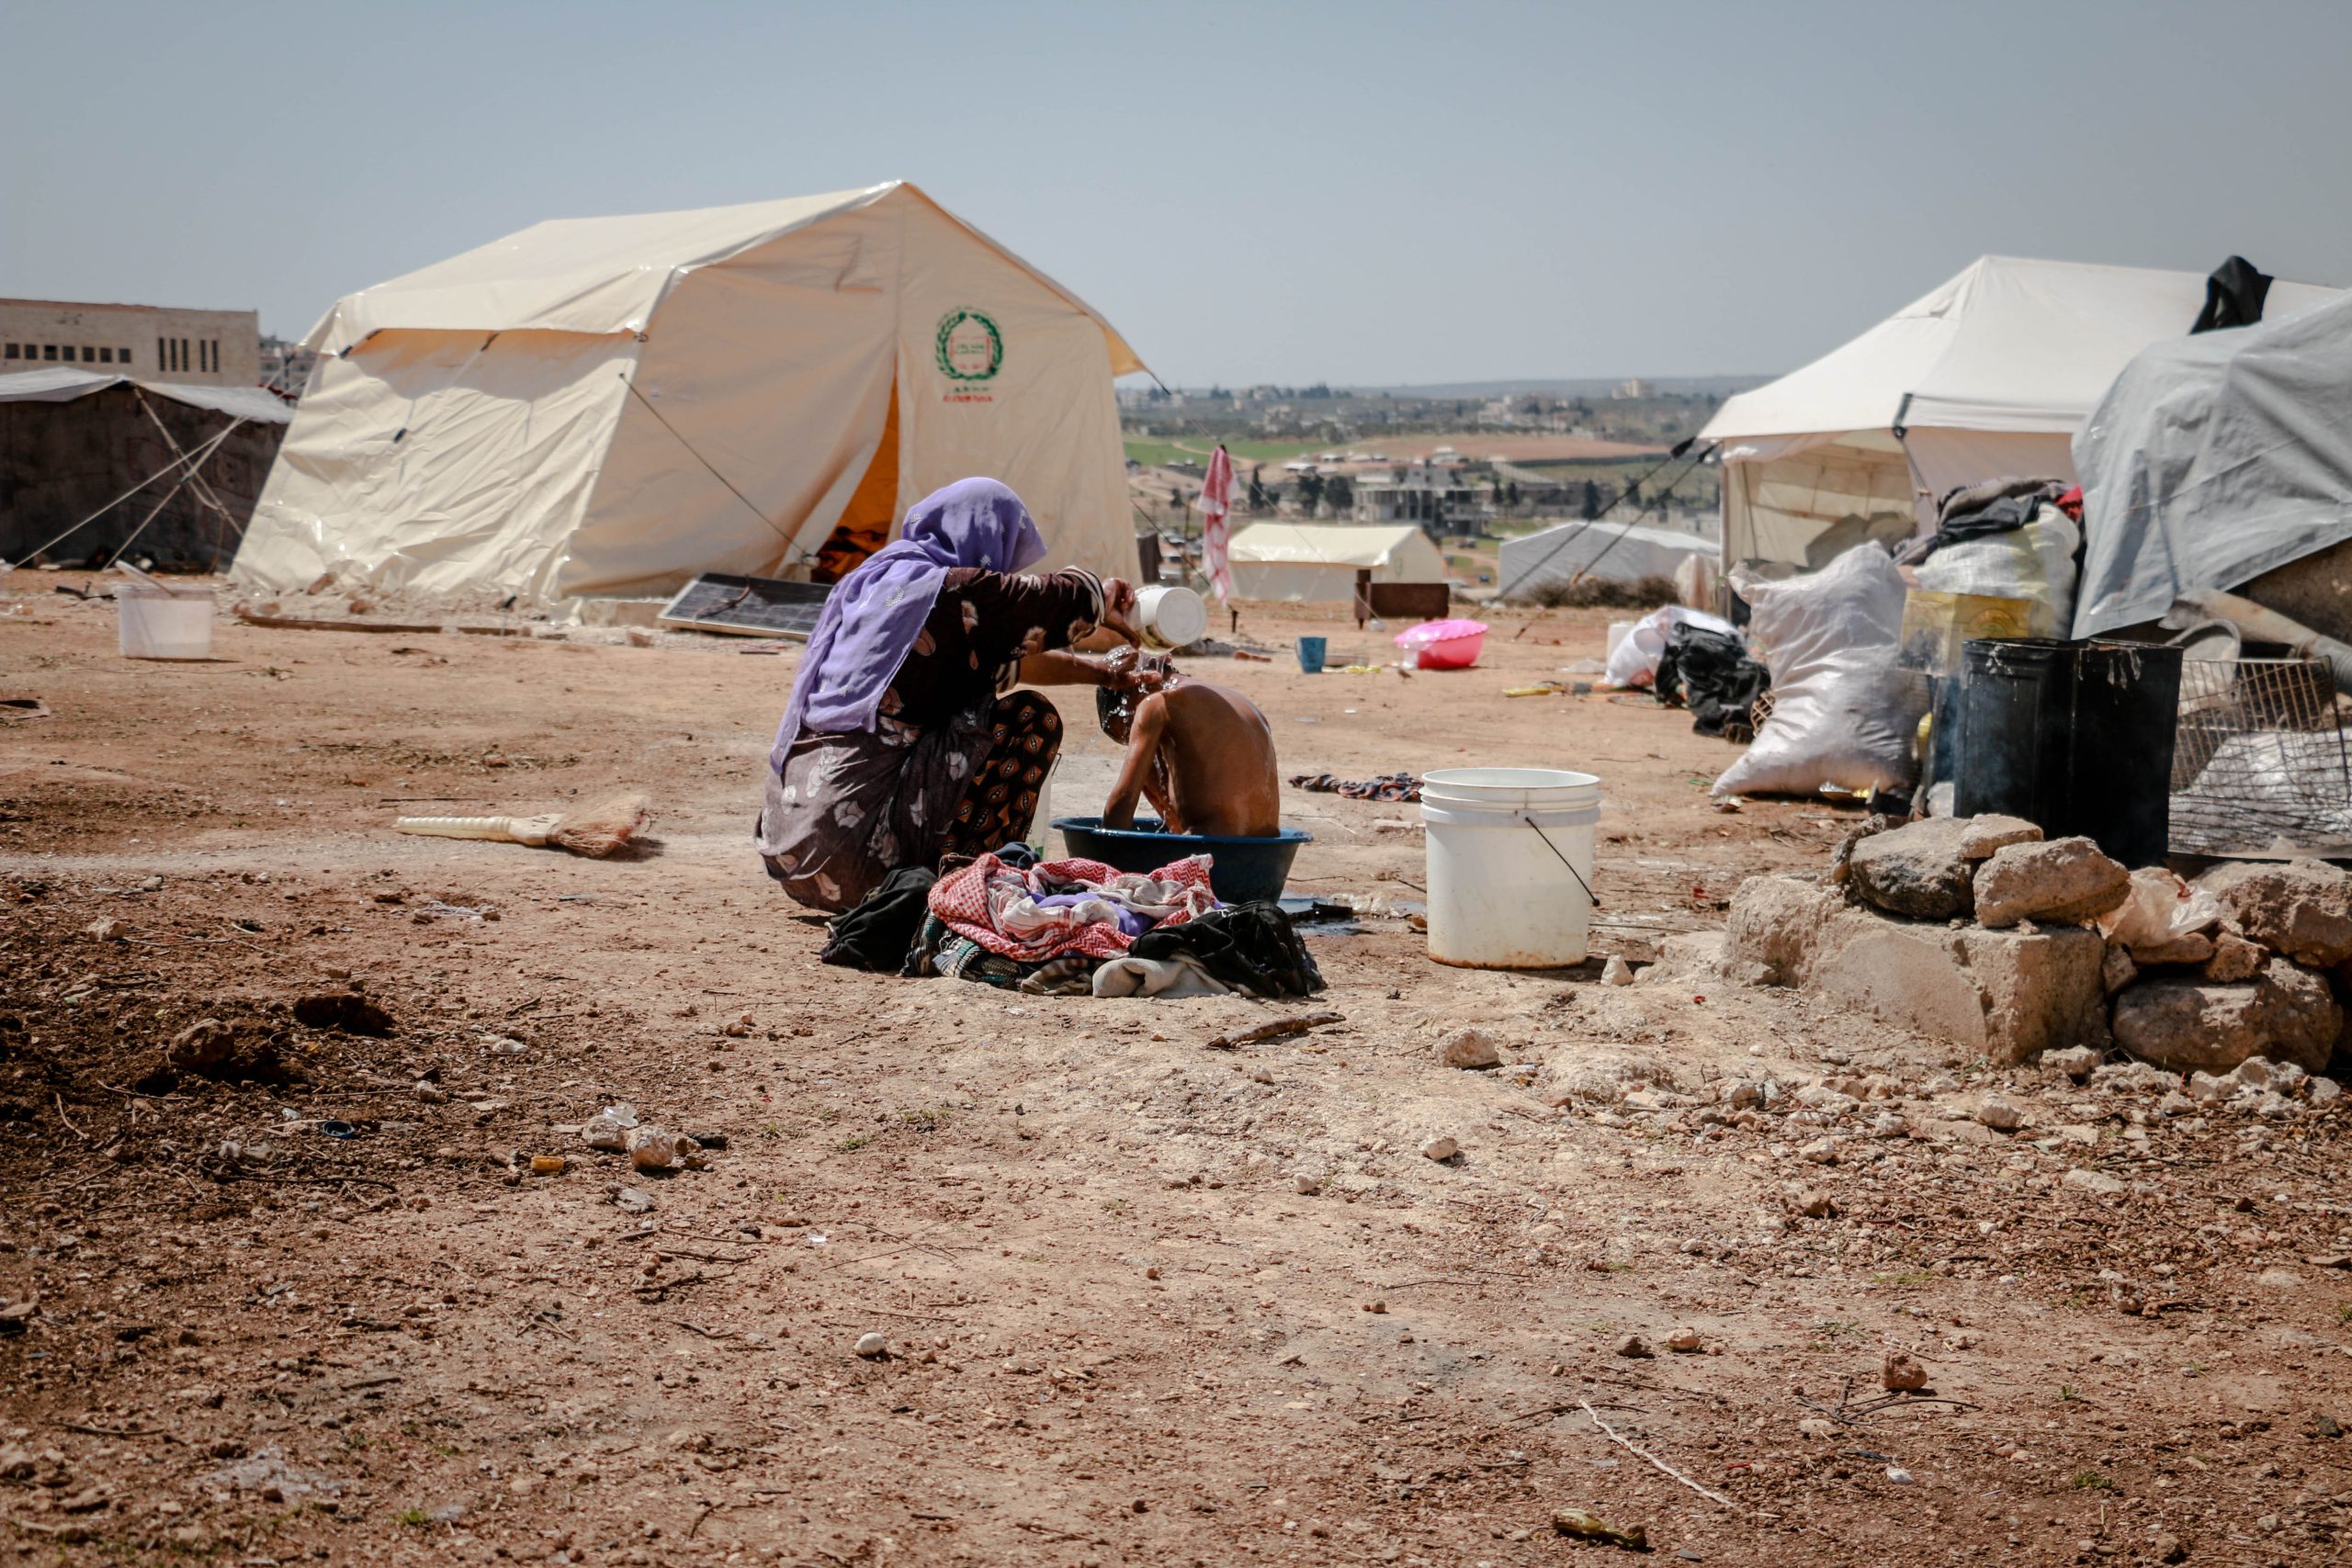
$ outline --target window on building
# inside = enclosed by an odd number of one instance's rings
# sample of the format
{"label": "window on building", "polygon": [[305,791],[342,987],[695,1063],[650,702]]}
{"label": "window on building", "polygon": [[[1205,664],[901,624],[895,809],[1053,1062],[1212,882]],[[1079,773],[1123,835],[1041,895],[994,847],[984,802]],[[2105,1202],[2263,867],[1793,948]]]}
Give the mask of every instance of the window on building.
{"label": "window on building", "polygon": [[69,363],[74,362],[75,356],[74,345],[68,344],[61,346],[60,355],[62,361]]}
{"label": "window on building", "polygon": [[132,363],[131,351],[127,345],[119,347],[116,351],[118,363],[124,365],[129,365]]}
{"label": "window on building", "polygon": [[58,356],[56,345],[52,344],[42,344],[42,356],[45,361],[55,361]]}
{"label": "window on building", "polygon": [[10,361],[19,358],[19,345],[16,343],[10,342],[5,344],[5,354],[0,356]]}
{"label": "window on building", "polygon": [[111,347],[102,347],[97,351],[99,363],[111,364],[113,360],[113,351]]}
{"label": "window on building", "polygon": [[189,340],[180,338],[177,342],[179,359],[179,367],[184,371],[189,367]]}
{"label": "window on building", "polygon": [[96,350],[88,345],[85,345],[82,350],[82,359],[84,363],[97,363]]}
{"label": "window on building", "polygon": [[156,339],[157,353],[155,364],[159,372],[168,369],[168,360],[165,350],[165,340],[160,336]]}

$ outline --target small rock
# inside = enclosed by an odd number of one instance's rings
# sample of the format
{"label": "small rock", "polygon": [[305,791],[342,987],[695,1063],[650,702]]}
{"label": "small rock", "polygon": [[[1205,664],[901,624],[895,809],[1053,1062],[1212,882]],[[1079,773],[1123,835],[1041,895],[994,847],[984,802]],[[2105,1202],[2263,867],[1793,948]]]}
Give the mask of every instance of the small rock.
{"label": "small rock", "polygon": [[1968,916],[1971,907],[1971,863],[1960,850],[1969,824],[1964,819],[1932,818],[1864,837],[1852,843],[1846,861],[1848,885],[1867,902],[1887,912],[1924,919],[1940,919]]}
{"label": "small rock", "polygon": [[112,941],[124,930],[123,922],[112,917],[102,917],[84,928],[84,934],[99,941]]}
{"label": "small rock", "polygon": [[2193,932],[2169,935],[2164,942],[2134,943],[2129,948],[2133,959],[2141,966],[2173,965],[2204,965],[2214,956],[2215,945],[2210,935]]}
{"label": "small rock", "polygon": [[1825,1219],[1836,1217],[1840,1211],[1834,1198],[1825,1190],[1812,1190],[1804,1193],[1797,1201],[1800,1211],[1807,1218]]}
{"label": "small rock", "polygon": [[2086,920],[2111,909],[2129,895],[2132,885],[2129,871],[2099,851],[2093,840],[2073,837],[2040,843],[2018,843],[2003,847],[1976,867],[1973,881],[1976,919],[1986,928],[2008,927],[2027,919],[2051,924]]}
{"label": "small rock", "polygon": [[1826,1418],[1815,1416],[1801,1419],[1797,1424],[1797,1430],[1801,1436],[1811,1438],[1826,1439],[1837,1437],[1837,1429],[1833,1423]]}
{"label": "small rock", "polygon": [[2271,1291],[2292,1291],[2300,1288],[2306,1282],[2304,1275],[2295,1269],[2281,1267],[2263,1269],[2256,1278],[2254,1282],[2259,1288]]}
{"label": "small rock", "polygon": [[854,1352],[858,1357],[868,1359],[876,1359],[885,1357],[888,1348],[886,1337],[878,1332],[867,1332],[859,1337],[854,1346]]}
{"label": "small rock", "polygon": [[2267,951],[2258,943],[2233,932],[2222,931],[2212,935],[2212,954],[2205,963],[2201,977],[2210,983],[2225,984],[2252,979],[2259,973],[2267,957]]}
{"label": "small rock", "polygon": [[628,1132],[638,1126],[639,1117],[637,1107],[630,1102],[616,1102],[607,1106],[583,1124],[581,1131],[588,1147],[614,1151],[626,1150]]}
{"label": "small rock", "polygon": [[1959,850],[1962,859],[1972,862],[1985,860],[2000,850],[2013,845],[2040,842],[2044,836],[2041,828],[2026,819],[1996,814],[1985,814],[1965,819],[1959,840]]}
{"label": "small rock", "polygon": [[2130,1191],[2130,1184],[2107,1173],[2087,1168],[2073,1168],[2061,1178],[2063,1186],[2097,1196],[2119,1195]]}
{"label": "small rock", "polygon": [[2045,1051],[2039,1059],[2044,1068],[2063,1075],[2077,1083],[2085,1081],[2100,1064],[2100,1052],[2091,1047],[2079,1045],[2062,1049]]}
{"label": "small rock", "polygon": [[1973,1113],[1975,1120],[1982,1124],[1999,1132],[2015,1132],[2023,1122],[2023,1113],[2018,1107],[2000,1098],[1987,1098],[1977,1106]]}
{"label": "small rock", "polygon": [[1912,1134],[1912,1128],[1907,1119],[1899,1113],[1889,1111],[1879,1114],[1873,1121],[1871,1126],[1872,1136],[1883,1139],[1905,1138]]}
{"label": "small rock", "polygon": [[1501,1064],[1502,1056],[1498,1044],[1492,1035],[1477,1028],[1464,1028],[1448,1034],[1439,1043],[1438,1054],[1443,1066],[1465,1069],[1481,1069],[1496,1067]]}
{"label": "small rock", "polygon": [[639,1213],[650,1211],[656,1204],[652,1195],[639,1189],[618,1186],[613,1191],[613,1201],[626,1213]]}
{"label": "small rock", "polygon": [[1605,961],[1600,977],[1602,983],[1615,987],[1633,985],[1635,977],[1631,967],[1621,955],[1611,954]]}
{"label": "small rock", "polygon": [[2341,1101],[2345,1092],[2342,1084],[2330,1077],[2314,1077],[2309,1084],[2306,1096],[2309,1103],[2315,1109],[2331,1107]]}
{"label": "small rock", "polygon": [[2324,1067],[2344,1026],[2344,1015],[2323,977],[2283,959],[2270,959],[2251,984],[2213,985],[2182,978],[2145,981],[2117,996],[2111,1025],[2118,1043],[2143,1060],[2174,1071],[2226,1072],[2254,1055],[2293,1063],[2313,1071]]}
{"label": "small rock", "polygon": [[2102,960],[2101,979],[2103,989],[2110,996],[2126,988],[2139,977],[2139,966],[2127,948],[2118,943],[2106,948]]}
{"label": "small rock", "polygon": [[1908,1392],[1921,1390],[1928,1386],[1928,1377],[1927,1368],[1907,1353],[1899,1350],[1887,1352],[1883,1364],[1883,1386],[1890,1392]]}
{"label": "small rock", "polygon": [[1905,1468],[1894,1466],[1888,1466],[1884,1472],[1886,1478],[1890,1483],[1900,1485],[1913,1484],[1914,1479],[1911,1472]]}
{"label": "small rock", "polygon": [[2158,1533],[2151,1543],[2151,1548],[2159,1562],[2165,1564],[2177,1564],[2186,1562],[2189,1554],[2189,1549],[2182,1538],[2167,1533]]}
{"label": "small rock", "polygon": [[1322,1190],[1323,1183],[1320,1178],[1311,1173],[1300,1172],[1293,1178],[1295,1190],[1303,1195],[1316,1195]]}
{"label": "small rock", "polygon": [[1838,1160],[1838,1151],[1835,1140],[1824,1136],[1804,1145],[1799,1151],[1799,1156],[1810,1163],[1824,1165],[1836,1165]]}
{"label": "small rock", "polygon": [[1627,1334],[1614,1347],[1614,1353],[1619,1357],[1635,1359],[1649,1359],[1654,1357],[1654,1351],[1645,1340],[1637,1334]]}
{"label": "small rock", "polygon": [[2315,860],[2299,860],[2281,863],[2233,863],[2212,868],[2198,878],[2196,886],[2215,897],[2233,931],[2255,942],[2317,968],[2327,968],[2352,957],[2352,874]]}
{"label": "small rock", "polygon": [[1699,1331],[1690,1327],[1678,1328],[1666,1341],[1668,1349],[1676,1353],[1688,1354],[1700,1352],[1703,1348],[1703,1342]]}
{"label": "small rock", "polygon": [[1458,1142],[1451,1136],[1436,1135],[1428,1139],[1420,1145],[1419,1152],[1425,1157],[1432,1161],[1442,1162],[1451,1160],[1460,1153]]}
{"label": "small rock", "polygon": [[2129,1280],[2119,1278],[2109,1281],[2109,1292],[2111,1304],[2119,1312],[2126,1315],[2139,1316],[2144,1314],[2146,1304],[2144,1290]]}

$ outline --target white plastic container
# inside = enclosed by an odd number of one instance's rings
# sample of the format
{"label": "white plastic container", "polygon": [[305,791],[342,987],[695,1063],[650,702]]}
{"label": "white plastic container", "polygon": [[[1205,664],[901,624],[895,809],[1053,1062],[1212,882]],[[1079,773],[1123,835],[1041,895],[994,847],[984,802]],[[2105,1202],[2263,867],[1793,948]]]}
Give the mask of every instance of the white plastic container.
{"label": "white plastic container", "polygon": [[138,581],[123,581],[116,585],[119,652],[126,658],[158,660],[202,660],[210,656],[215,599],[209,587],[153,586]]}
{"label": "white plastic container", "polygon": [[1141,588],[1136,596],[1136,628],[1149,646],[1168,650],[1184,648],[1201,640],[1207,631],[1209,620],[1205,601],[1192,589],[1179,585],[1157,585]]}
{"label": "white plastic container", "polygon": [[1444,770],[1423,775],[1421,808],[1427,840],[1428,949],[1430,959],[1450,965],[1510,969],[1563,968],[1586,960],[1590,920],[1595,827],[1600,814],[1600,780],[1592,774],[1549,769],[1477,768]]}
{"label": "white plastic container", "polygon": [[1613,659],[1621,643],[1634,631],[1637,623],[1633,621],[1612,621],[1608,624],[1604,661]]}

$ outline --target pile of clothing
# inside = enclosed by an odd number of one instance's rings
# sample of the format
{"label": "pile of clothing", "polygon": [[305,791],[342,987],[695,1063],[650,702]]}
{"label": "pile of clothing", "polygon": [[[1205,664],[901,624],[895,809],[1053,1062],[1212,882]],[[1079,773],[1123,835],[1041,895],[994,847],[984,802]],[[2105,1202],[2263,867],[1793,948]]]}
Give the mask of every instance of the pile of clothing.
{"label": "pile of clothing", "polygon": [[2026,636],[2060,638],[2069,635],[2084,545],[2082,488],[2053,479],[2008,477],[1952,490],[1939,502],[1937,531],[1907,547],[1897,558],[1898,565],[1912,568],[1917,587],[1933,592],[2018,600],[2024,604]]}
{"label": "pile of clothing", "polygon": [[1745,744],[1755,739],[1754,708],[1771,683],[1768,667],[1751,655],[1744,638],[1736,632],[1718,632],[1694,623],[1677,623],[1656,669],[1653,690],[1660,705],[1684,706],[1693,715],[1693,731]]}
{"label": "pile of clothing", "polygon": [[1409,772],[1377,776],[1367,780],[1347,780],[1329,773],[1294,775],[1288,781],[1292,786],[1312,793],[1332,793],[1349,798],[1410,803],[1421,799],[1421,779]]}
{"label": "pile of clothing", "polygon": [[1035,994],[1181,997],[1239,993],[1269,998],[1308,997],[1325,987],[1318,969],[1279,907],[1269,902],[1224,907],[1211,892],[1209,856],[1188,856],[1148,874],[1120,872],[1100,862],[1077,858],[1040,863],[1025,847],[1015,844],[936,876],[927,871],[898,871],[859,907],[833,920],[821,962],[850,967],[966,979]]}

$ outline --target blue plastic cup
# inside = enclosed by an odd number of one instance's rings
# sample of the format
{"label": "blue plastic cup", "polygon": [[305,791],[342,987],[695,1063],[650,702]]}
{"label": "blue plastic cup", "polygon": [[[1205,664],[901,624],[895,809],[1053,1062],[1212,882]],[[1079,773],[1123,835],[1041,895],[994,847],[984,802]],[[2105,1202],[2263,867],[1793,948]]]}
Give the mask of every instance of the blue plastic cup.
{"label": "blue plastic cup", "polygon": [[1319,636],[1302,636],[1297,640],[1297,657],[1301,671],[1310,674],[1320,673],[1324,670],[1328,639]]}

